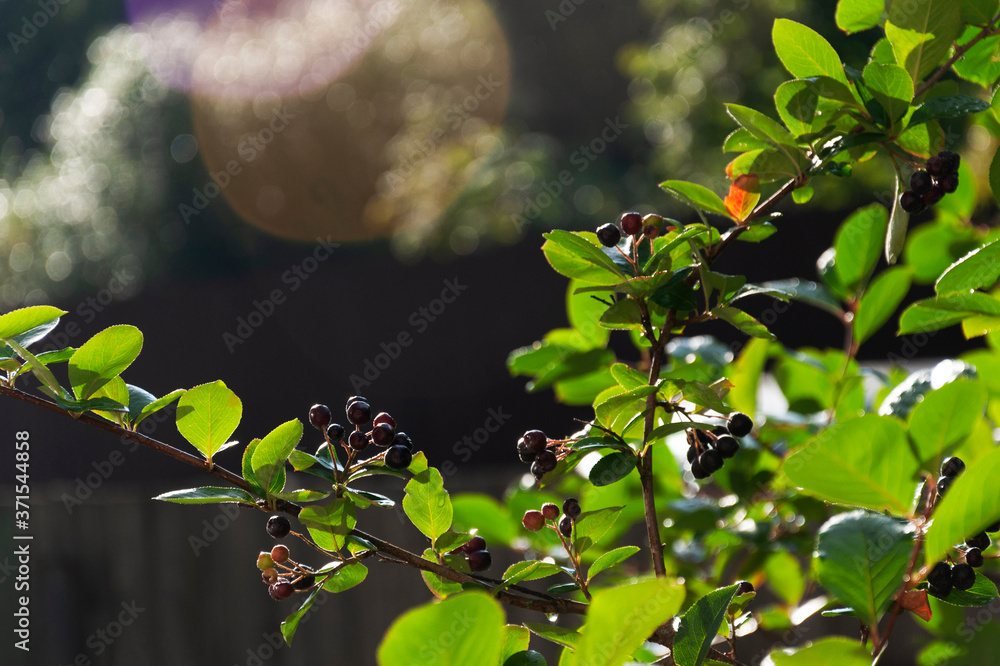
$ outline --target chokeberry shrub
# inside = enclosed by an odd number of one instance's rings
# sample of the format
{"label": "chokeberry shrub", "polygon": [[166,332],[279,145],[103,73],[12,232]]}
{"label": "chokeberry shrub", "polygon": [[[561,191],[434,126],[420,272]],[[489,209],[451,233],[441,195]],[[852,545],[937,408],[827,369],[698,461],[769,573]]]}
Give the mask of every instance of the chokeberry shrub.
{"label": "chokeberry shrub", "polygon": [[[241,469],[231,472],[213,462],[240,424],[243,403],[221,380],[157,397],[121,377],[142,348],[142,333],[130,325],[110,326],[78,347],[36,355],[29,349],[56,328],[63,311],[46,305],[0,315],[0,393],[73,416],[79,424],[107,429],[214,475],[228,485],[176,490],[155,499],[181,504],[235,502],[266,511],[256,565],[272,599],[298,598],[280,629],[288,643],[319,594],[334,594],[364,582],[370,557],[415,568],[436,600],[399,618],[388,629],[376,657],[381,665],[416,664],[424,648],[488,664],[545,664],[530,641],[551,641],[564,650],[560,664],[758,664],[867,664],[889,650],[903,615],[918,621],[927,655],[946,646],[950,659],[974,647],[952,640],[955,623],[932,621],[948,607],[992,606],[998,602],[992,533],[1000,527],[1000,452],[992,438],[1000,411],[1000,299],[1000,239],[989,226],[970,223],[978,201],[974,177],[959,152],[966,122],[1000,135],[988,95],[1000,75],[993,57],[1000,32],[1000,2],[929,0],[895,2],[839,0],[835,16],[844,32],[884,32],[866,62],[844,62],[827,39],[804,25],[779,18],[772,27],[775,53],[791,77],[774,92],[775,112],[727,104],[735,129],[724,141],[731,187],[725,196],[681,179],[661,186],[698,216],[689,222],[631,211],[593,231],[546,232],[542,251],[554,270],[568,279],[569,324],[510,354],[509,371],[568,404],[593,406],[593,418],[557,433],[530,430],[510,446],[510,456],[529,467],[501,501],[479,495],[450,495],[438,470],[391,415],[361,396],[350,396],[340,426],[329,406],[317,404],[292,419],[244,445]],[[848,179],[857,164],[876,160],[894,175],[895,192],[848,215],[817,262],[817,279],[789,274],[759,285],[716,269],[722,253],[750,253],[783,225],[777,209],[788,200],[804,205],[821,179]],[[860,346],[887,324],[914,343],[953,325],[985,346],[925,370],[881,369],[858,362]],[[841,349],[789,349],[770,332],[768,318],[751,316],[761,304],[792,318],[791,302],[821,309],[845,334]],[[778,635],[818,613],[856,618],[861,639],[825,638],[807,646],[779,643],[770,655],[741,653],[739,639],[760,630]],[[410,552],[362,529],[358,510],[397,504],[427,541],[424,552]],[[178,429],[196,454],[138,434],[139,422],[175,401]],[[784,413],[764,413],[756,398],[766,369],[789,406]],[[713,321],[732,326],[749,339],[735,348],[724,345],[701,331]],[[401,499],[364,489],[371,475],[389,475],[403,482]],[[503,604],[539,612],[539,622],[505,626]],[[317,488],[286,489],[287,467],[314,476]],[[499,572],[488,547],[517,551],[521,561]],[[42,398],[15,385],[30,373],[40,384]],[[903,306],[912,284],[929,285],[926,297]],[[1000,158],[994,158],[990,186],[1000,196]],[[50,366],[67,363],[69,385],[60,384]],[[910,215],[927,215],[928,222],[908,232]],[[441,636],[457,617],[466,630]],[[608,345],[613,330],[632,345]],[[643,532],[642,546],[623,543]]]}

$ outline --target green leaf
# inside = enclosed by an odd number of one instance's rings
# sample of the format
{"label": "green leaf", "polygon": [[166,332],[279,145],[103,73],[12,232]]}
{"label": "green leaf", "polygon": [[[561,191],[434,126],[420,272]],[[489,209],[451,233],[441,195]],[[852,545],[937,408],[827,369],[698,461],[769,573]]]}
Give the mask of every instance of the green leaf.
{"label": "green leaf", "polygon": [[791,654],[777,651],[771,653],[770,657],[776,666],[869,666],[872,662],[872,658],[868,651],[855,640],[844,637],[828,637],[817,640],[806,647]]}
{"label": "green leaf", "polygon": [[989,104],[980,99],[963,95],[952,95],[950,96],[936,97],[929,99],[914,112],[909,121],[910,126],[919,125],[934,119],[947,118],[954,118],[983,111],[989,108]]}
{"label": "green leaf", "polygon": [[74,353],[69,362],[69,377],[71,386],[77,398],[82,399],[88,398],[102,386],[125,370],[135,359],[142,349],[143,335],[136,327],[127,325],[116,325],[108,328],[96,334],[86,342]]}
{"label": "green leaf", "polygon": [[856,511],[838,515],[827,521],[819,531],[816,552],[818,575],[821,583],[840,600],[852,607],[863,622],[869,626],[874,626],[891,603],[898,589],[902,587],[914,541],[913,528],[907,521],[863,511]]}
{"label": "green leaf", "polygon": [[909,108],[914,92],[913,82],[906,70],[894,64],[887,64],[869,63],[864,70],[864,81],[872,94],[882,107],[891,126],[895,127],[896,123],[905,115]]}
{"label": "green leaf", "polygon": [[498,663],[504,643],[504,612],[499,604],[488,595],[480,592],[467,592],[449,597],[442,601],[421,606],[398,617],[389,628],[378,649],[377,658],[379,666],[465,666],[472,663],[493,664]]}
{"label": "green leaf", "polygon": [[[564,627],[557,625],[551,625],[539,623],[524,623],[524,626],[533,633],[549,641],[568,648],[574,648],[580,640],[580,634],[577,630]],[[571,585],[575,586],[575,584],[566,584]]]}
{"label": "green leaf", "polygon": [[366,566],[359,562],[345,566],[343,565],[336,569],[334,573],[328,577],[321,587],[324,591],[332,593],[337,593],[345,591],[358,585],[365,580],[368,570]]}
{"label": "green leaf", "polygon": [[965,471],[956,479],[935,509],[933,522],[927,532],[925,551],[926,562],[930,565],[942,559],[952,545],[960,543],[966,538],[979,533],[987,526],[1000,519],[1000,493],[983,490],[995,488],[995,481],[1000,473],[1000,449],[994,449],[984,457],[969,465]]}
{"label": "green leaf", "polygon": [[[989,181],[991,190],[996,201],[1000,203],[1000,148],[998,148],[991,162],[989,170]],[[996,97],[1000,98],[1000,94]]]}
{"label": "green leaf", "polygon": [[536,560],[525,561],[517,562],[509,567],[504,573],[502,577],[503,583],[502,587],[508,587],[519,583],[523,581],[529,581],[536,580],[563,573],[565,573],[563,569],[557,565],[542,561]]}
{"label": "green leaf", "polygon": [[517,654],[528,650],[530,639],[530,634],[527,628],[519,625],[506,625],[504,628],[504,643],[500,659],[500,664],[505,664],[506,660]]}
{"label": "green leaf", "polygon": [[938,295],[946,295],[954,293],[966,293],[973,290],[992,287],[1000,277],[1000,241],[992,241],[970,252],[947,268],[934,285]]}
{"label": "green leaf", "polygon": [[770,343],[762,339],[751,339],[744,347],[738,359],[731,365],[729,370],[726,374],[734,385],[727,397],[730,405],[733,409],[752,415],[756,413],[758,385],[767,360]]}
{"label": "green leaf", "polygon": [[502,666],[546,666],[547,663],[543,655],[536,651],[532,650],[525,650],[512,655],[502,662]]}
{"label": "green leaf", "polygon": [[723,149],[724,152],[743,152],[753,150],[766,149],[770,147],[769,143],[758,139],[745,129],[740,127],[728,135],[724,142]]}
{"label": "green leaf", "polygon": [[453,510],[450,494],[444,489],[443,478],[436,468],[428,468],[411,479],[404,488],[405,494],[403,501],[404,511],[414,525],[433,542],[451,528],[453,517]]}
{"label": "green leaf", "polygon": [[778,19],[773,23],[772,38],[776,53],[784,66],[794,78],[801,79],[816,76],[827,76],[846,85],[847,81],[840,58],[832,46],[818,33],[804,25],[787,19]]}
{"label": "green leaf", "polygon": [[[14,350],[22,359],[28,363],[31,371],[43,386],[47,388],[51,396],[59,400],[67,401],[70,397],[59,384],[53,373],[48,367],[21,345],[13,338],[5,339],[6,344]],[[70,411],[74,411],[65,406],[61,407]]]}
{"label": "green leaf", "polygon": [[710,312],[713,316],[729,323],[741,331],[754,337],[772,340],[776,340],[775,336],[768,331],[766,327],[755,319],[750,315],[734,307],[716,307]]}
{"label": "green leaf", "polygon": [[905,514],[911,509],[914,497],[914,479],[920,465],[907,441],[906,431],[897,419],[869,414],[836,424],[818,434],[788,457],[783,464],[783,471],[792,483],[802,488],[804,493],[835,503],[891,511],[898,514]]}
{"label": "green leaf", "polygon": [[266,497],[266,492],[257,479],[252,468],[252,457],[261,440],[256,438],[246,445],[242,459],[241,470],[244,478],[251,487],[252,491],[257,495],[262,497]]}
{"label": "green leaf", "polygon": [[166,407],[179,399],[186,391],[183,389],[177,389],[167,394],[162,397],[142,406],[138,414],[134,416],[131,412],[132,405],[130,400],[130,418],[132,418],[132,427],[134,428],[147,417],[156,412]]}
{"label": "green leaf", "polygon": [[929,470],[935,471],[951,450],[966,439],[971,433],[975,424],[982,415],[987,401],[986,387],[981,380],[958,380],[931,391],[912,410],[909,420],[910,434],[921,460]]}
{"label": "green leaf", "polygon": [[661,188],[682,202],[699,210],[715,213],[724,217],[731,218],[721,198],[709,189],[699,184],[678,180],[668,180],[659,184]]}
{"label": "green leaf", "polygon": [[622,282],[627,276],[618,267],[613,260],[598,247],[595,237],[592,233],[588,235],[594,238],[594,242],[588,239],[585,232],[570,232],[562,230],[554,230],[542,235],[547,240],[543,245],[542,250],[555,271],[563,275],[586,283],[603,284],[616,284]]}
{"label": "green leaf", "polygon": [[838,0],[835,18],[838,27],[849,34],[865,30],[877,26],[885,9],[885,0]]}
{"label": "green leaf", "polygon": [[[771,142],[780,148],[784,146],[795,147],[796,143],[795,137],[781,124],[760,112],[748,107],[729,103],[725,107],[730,116],[738,123],[759,139]],[[786,155],[791,156],[786,149],[782,148]]]}
{"label": "green leaf", "polygon": [[772,589],[785,603],[793,606],[799,603],[805,591],[806,581],[802,573],[801,566],[795,556],[785,550],[780,550],[771,554],[764,564],[763,569],[767,576],[769,585]]}
{"label": "green leaf", "polygon": [[972,587],[966,590],[953,589],[946,598],[938,600],[951,605],[963,607],[978,607],[991,606],[998,598],[998,591],[995,584],[980,572],[976,572],[976,578]]}
{"label": "green leaf", "polygon": [[686,283],[686,279],[693,269],[692,266],[675,272],[666,283],[656,289],[649,297],[650,301],[664,308],[677,310],[682,312],[697,309],[698,303],[693,287]]}
{"label": "green leaf", "polygon": [[[21,335],[60,318],[66,311],[50,306],[41,305],[22,308],[0,315],[0,339],[16,338]],[[25,347],[37,340],[20,342]]]}
{"label": "green leaf", "polygon": [[[997,59],[998,47],[1000,47],[1000,37],[992,36],[981,40],[965,52],[962,58],[955,62],[953,66],[954,72],[962,78],[989,89],[1000,76],[1000,63]],[[981,33],[981,28],[967,25],[958,41],[958,45],[965,45]],[[987,19],[981,23],[985,23],[991,19]],[[962,4],[967,5],[968,1]]]}
{"label": "green leaf", "polygon": [[625,507],[608,507],[599,510],[582,513],[575,521],[573,531],[573,545],[577,552],[582,554],[591,547],[614,525],[624,508]]}
{"label": "green leaf", "polygon": [[834,268],[840,283],[851,293],[856,293],[863,288],[877,264],[888,226],[888,217],[886,209],[881,204],[871,204],[855,211],[839,227],[834,240],[834,249],[836,253]]}
{"label": "green leaf", "polygon": [[176,415],[177,427],[182,436],[211,461],[212,457],[228,440],[241,420],[242,412],[242,404],[239,398],[220,380],[215,382],[199,385],[187,391],[179,400]]}
{"label": "green leaf", "polygon": [[104,411],[110,412],[119,411],[123,412],[127,411],[127,407],[115,400],[105,397],[100,397],[90,398],[83,400],[75,400],[58,395],[54,397],[58,406],[67,411],[78,413],[89,411],[99,412]]}
{"label": "green leaf", "polygon": [[726,616],[729,605],[736,594],[739,585],[735,584],[727,587],[718,589],[699,599],[681,616],[674,642],[674,659],[678,666],[700,666],[704,663],[716,635]]}
{"label": "green leaf", "polygon": [[981,292],[963,293],[922,300],[912,304],[900,316],[898,335],[936,330],[959,323],[964,319],[977,315],[985,315],[991,317],[1000,316],[1000,300]]}
{"label": "green leaf", "polygon": [[637,301],[631,298],[624,298],[617,301],[600,316],[600,325],[606,328],[613,329],[642,328],[642,316],[640,308]]}
{"label": "green leaf", "polygon": [[893,2],[890,6],[885,29],[897,61],[910,75],[916,89],[918,82],[935,69],[947,55],[952,43],[958,36],[961,26],[961,4],[952,0],[913,0],[909,2]]}
{"label": "green leaf", "polygon": [[903,250],[905,242],[909,219],[909,213],[904,210],[899,202],[900,192],[904,187],[897,177],[893,202],[893,206],[888,225],[888,232],[885,237],[885,256],[888,264],[895,264]]}
{"label": "green leaf", "polygon": [[660,578],[598,591],[594,594],[587,613],[586,621],[580,630],[580,635],[570,662],[573,666],[588,666],[595,663],[604,666],[622,666],[659,626],[666,622],[678,612],[684,599],[684,587],[672,580]]}
{"label": "green leaf", "polygon": [[470,493],[460,493],[453,498],[453,521],[455,531],[467,531],[478,528],[478,533],[489,543],[494,542],[508,544],[521,534],[520,517],[513,519],[509,510],[494,498],[484,494]]}
{"label": "green leaf", "polygon": [[636,546],[624,546],[609,551],[598,557],[590,567],[588,571],[587,578],[588,583],[598,574],[619,564],[641,550]]}
{"label": "green leaf", "polygon": [[[826,125],[830,116],[822,111],[819,98],[811,81],[798,79],[782,83],[777,89],[774,96],[776,109],[781,119],[793,134],[797,136],[814,132]],[[770,145],[763,145],[754,149],[766,148]]]}
{"label": "green leaf", "polygon": [[336,498],[323,507],[306,507],[300,511],[298,518],[307,528],[315,543],[322,548],[328,551],[335,552],[343,548],[347,536],[356,525],[355,506],[348,498]]}
{"label": "green leaf", "polygon": [[264,489],[270,494],[279,492],[283,489],[285,480],[285,473],[284,469],[286,460],[303,436],[303,424],[297,419],[293,419],[277,427],[265,436],[255,449],[251,463],[255,477]]}
{"label": "green leaf", "polygon": [[318,586],[309,593],[301,605],[298,610],[286,617],[282,622],[280,626],[282,634],[287,645],[291,646],[293,640],[299,624],[302,619],[310,609],[321,590]]}
{"label": "green leaf", "polygon": [[[47,322],[34,327],[22,333],[10,337],[23,347],[26,348],[45,338],[48,334],[58,326],[59,316]],[[38,357],[44,364],[67,360],[75,350],[68,348],[67,349],[40,353]],[[0,361],[15,358],[15,353],[11,347],[0,342]]]}
{"label": "green leaf", "polygon": [[876,277],[862,296],[853,320],[854,336],[857,344],[861,344],[882,327],[896,310],[908,292],[912,281],[913,268],[901,266],[888,269]]}
{"label": "green leaf", "polygon": [[576,290],[584,286],[582,282],[570,281],[567,291],[566,300],[566,308],[570,323],[590,346],[596,348],[605,346],[609,336],[609,332],[600,326],[597,322],[606,309],[606,305],[589,294],[583,293],[577,294]]}
{"label": "green leaf", "polygon": [[588,476],[591,483],[597,487],[613,484],[629,475],[636,466],[637,462],[636,455],[631,452],[615,452],[602,457],[592,468]]}
{"label": "green leaf", "polygon": [[269,496],[279,499],[295,503],[305,503],[318,501],[324,499],[330,495],[332,491],[325,491],[310,489],[298,489],[298,490],[283,492],[272,492]]}
{"label": "green leaf", "polygon": [[767,293],[774,295],[783,294],[789,299],[796,300],[824,310],[839,318],[842,314],[839,300],[822,284],[796,278],[765,282],[758,285]]}
{"label": "green leaf", "polygon": [[152,499],[180,504],[197,504],[228,503],[237,502],[255,506],[255,498],[242,489],[230,487],[213,487],[209,486],[168,492],[157,496]]}

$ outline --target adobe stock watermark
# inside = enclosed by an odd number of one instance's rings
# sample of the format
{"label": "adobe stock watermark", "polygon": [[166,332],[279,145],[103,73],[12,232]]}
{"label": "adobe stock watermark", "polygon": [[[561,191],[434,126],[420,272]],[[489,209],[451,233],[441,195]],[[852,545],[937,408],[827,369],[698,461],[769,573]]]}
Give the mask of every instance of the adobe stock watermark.
{"label": "adobe stock watermark", "polygon": [[354,391],[360,393],[363,388],[371,386],[392,363],[399,358],[404,349],[412,345],[415,339],[414,334],[419,335],[426,331],[443,313],[469,287],[460,283],[459,278],[445,279],[439,297],[433,299],[410,314],[407,321],[412,330],[402,330],[388,342],[380,342],[380,352],[364,360],[360,372],[350,374],[349,379]]}
{"label": "adobe stock watermark", "polygon": [[196,187],[192,189],[192,199],[190,204],[182,203],[178,206],[178,212],[183,219],[185,224],[189,224],[192,218],[199,216],[209,205],[233,180],[243,172],[244,167],[250,164],[264,153],[268,144],[272,142],[277,135],[284,131],[296,116],[283,108],[274,111],[267,125],[255,133],[248,133],[241,138],[237,145],[237,150],[240,160],[230,159],[220,171],[210,172],[210,179],[200,189]]}
{"label": "adobe stock watermark", "polygon": [[332,256],[334,250],[341,246],[331,241],[329,234],[326,238],[316,238],[317,244],[310,254],[283,272],[280,277],[281,286],[273,289],[261,300],[254,299],[248,313],[237,317],[233,331],[227,330],[222,333],[222,340],[230,354],[234,353],[238,347],[246,342],[276,311],[279,306],[287,302],[288,295],[297,291],[318,270],[320,266]]}
{"label": "adobe stock watermark", "polygon": [[226,531],[241,514],[240,504],[234,503],[221,503],[217,515],[210,520],[204,519],[199,533],[189,535],[188,542],[195,556],[199,557],[201,553],[217,540],[222,533]]}
{"label": "adobe stock watermark", "polygon": [[7,37],[14,54],[18,54],[19,50],[32,39],[54,19],[65,5],[74,0],[38,0],[37,5],[40,11],[34,12],[31,16],[25,15],[21,19],[20,29],[17,33],[9,31]]}
{"label": "adobe stock watermark", "polygon": [[581,145],[570,155],[569,163],[577,168],[575,173],[567,169],[560,171],[556,178],[542,183],[542,192],[522,202],[523,215],[519,214],[512,215],[512,220],[519,234],[533,220],[539,217],[544,210],[550,206],[569,188],[573,185],[578,175],[583,173],[607,150],[608,146],[620,137],[629,126],[617,117],[604,119],[604,126],[596,136],[586,144]]}

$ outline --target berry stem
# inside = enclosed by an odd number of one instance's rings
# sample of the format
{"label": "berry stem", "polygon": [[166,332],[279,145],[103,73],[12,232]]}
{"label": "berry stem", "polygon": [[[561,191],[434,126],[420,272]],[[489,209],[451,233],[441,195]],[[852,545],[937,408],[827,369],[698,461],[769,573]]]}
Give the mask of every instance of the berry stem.
{"label": "berry stem", "polygon": [[[646,397],[646,413],[643,438],[643,448],[637,465],[639,473],[644,507],[645,522],[654,571],[657,577],[665,577],[666,573],[661,540],[659,534],[659,522],[656,511],[653,476],[653,451],[649,444],[649,439],[655,423],[655,407],[658,399],[655,392]],[[664,349],[674,318],[673,310],[669,311],[658,340],[651,324],[647,324],[649,318],[644,302],[640,299],[640,305],[643,315],[645,335],[652,345],[653,353],[650,364],[649,385],[655,385],[658,381],[663,359]]]}
{"label": "berry stem", "polygon": [[582,572],[580,555],[575,552],[572,546],[572,542],[567,540],[556,526],[549,525],[556,533],[568,555],[574,567],[575,575],[575,580],[584,596],[590,601],[592,595],[588,592],[586,579]]}

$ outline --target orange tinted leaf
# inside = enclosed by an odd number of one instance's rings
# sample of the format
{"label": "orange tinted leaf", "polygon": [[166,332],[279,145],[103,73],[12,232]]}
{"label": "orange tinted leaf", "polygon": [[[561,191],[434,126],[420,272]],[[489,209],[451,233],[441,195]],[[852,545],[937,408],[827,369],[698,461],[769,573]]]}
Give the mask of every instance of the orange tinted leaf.
{"label": "orange tinted leaf", "polygon": [[925,621],[930,621],[932,616],[932,612],[927,599],[927,590],[911,590],[903,593],[900,598],[900,605],[905,609],[913,613]]}
{"label": "orange tinted leaf", "polygon": [[756,174],[745,174],[738,177],[732,184],[729,192],[724,201],[727,210],[733,218],[741,222],[745,220],[755,207],[760,198],[759,180]]}

